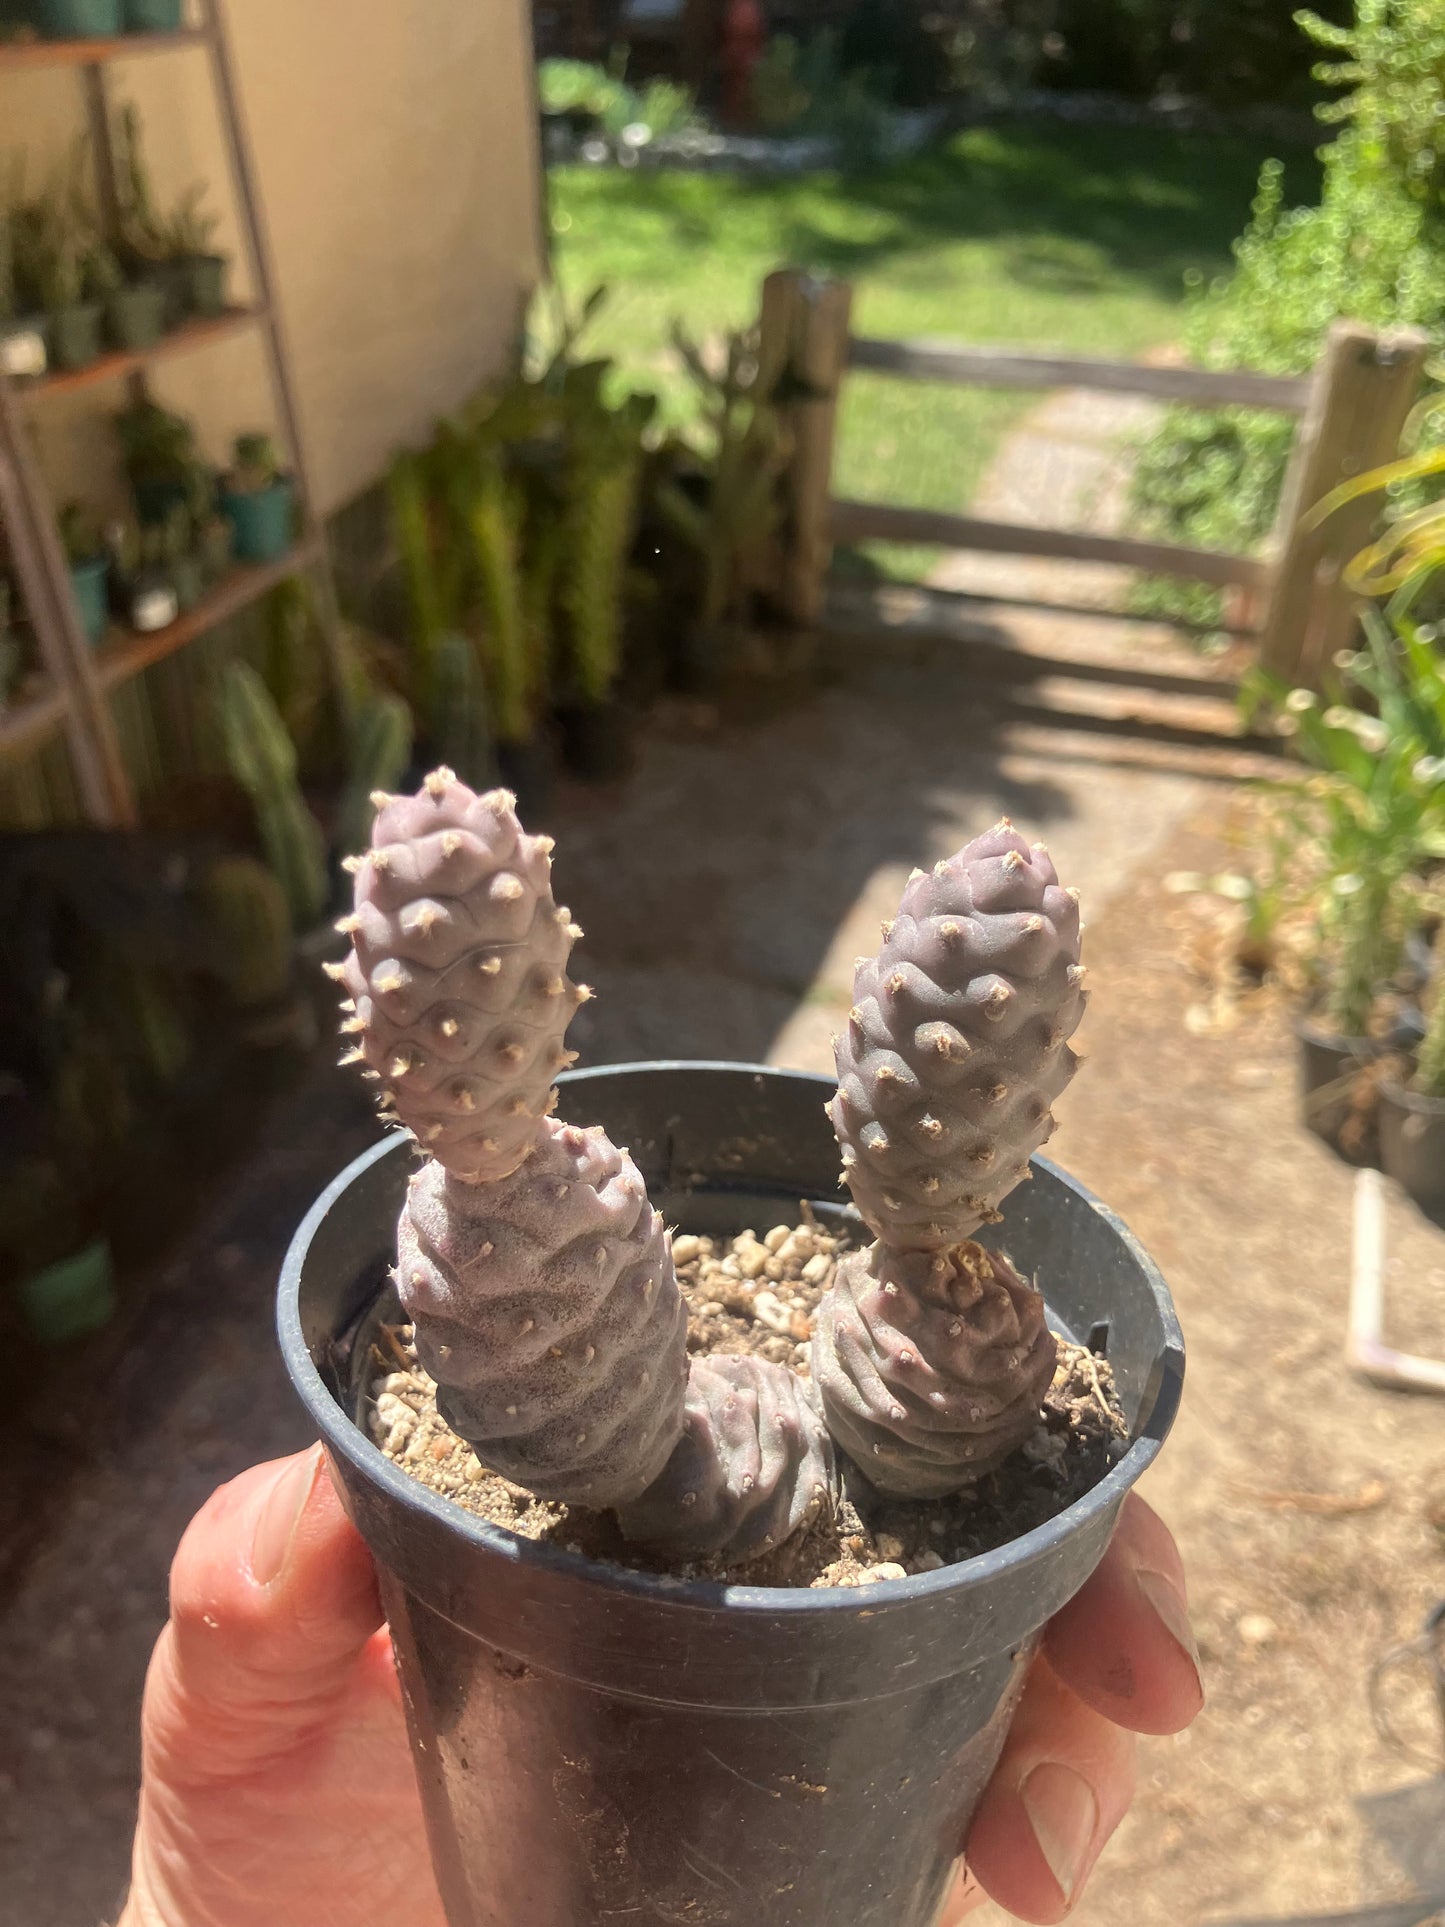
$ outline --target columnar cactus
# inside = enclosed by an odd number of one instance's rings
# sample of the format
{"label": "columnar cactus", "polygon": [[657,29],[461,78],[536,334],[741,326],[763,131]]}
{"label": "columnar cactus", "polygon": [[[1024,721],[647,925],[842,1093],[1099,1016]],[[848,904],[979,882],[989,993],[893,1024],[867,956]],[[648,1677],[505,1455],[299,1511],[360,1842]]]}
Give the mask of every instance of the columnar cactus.
{"label": "columnar cactus", "polygon": [[1052,1104],[1077,1067],[1068,1043],[1084,1007],[1076,894],[1062,889],[1042,845],[1031,846],[1005,821],[927,874],[915,871],[877,957],[859,960],[848,1032],[835,1046],[841,1088],[829,1108],[842,1149],[845,1179],[879,1243],[844,1262],[814,1325],[813,1370],[831,1431],[880,1489],[914,1498],[957,1490],[1000,1463],[1031,1431],[1054,1368],[1056,1345],[1044,1325],[1042,1300],[1003,1259],[970,1241],[976,1229],[998,1220],[1000,1199],[1028,1176],[1028,1156],[1053,1132]]}
{"label": "columnar cactus", "polygon": [[397,1283],[443,1415],[486,1465],[541,1495],[596,1508],[623,1508],[624,1530],[677,1554],[713,1554],[731,1564],[775,1543],[817,1514],[832,1494],[831,1446],[820,1418],[787,1368],[759,1360],[696,1362],[689,1392],[685,1316],[667,1237],[633,1161],[596,1127],[586,1132],[553,1120],[553,1074],[574,1058],[563,1042],[568,1019],[589,993],[564,974],[578,929],[550,893],[550,840],[526,835],[504,790],[478,796],[441,769],[411,798],[378,797],[371,851],[355,862],[355,912],[341,921],[353,954],[332,972],[347,987],[352,1060],[362,1062],[430,1159],[412,1178],[398,1231]]}

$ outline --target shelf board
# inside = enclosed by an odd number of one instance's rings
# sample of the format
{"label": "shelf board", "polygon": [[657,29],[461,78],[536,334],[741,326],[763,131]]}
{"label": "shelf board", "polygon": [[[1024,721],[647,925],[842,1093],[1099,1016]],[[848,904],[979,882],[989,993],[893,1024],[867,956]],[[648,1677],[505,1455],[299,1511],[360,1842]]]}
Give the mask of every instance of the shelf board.
{"label": "shelf board", "polygon": [[0,708],[0,757],[13,758],[39,748],[64,721],[66,706],[64,698],[51,684],[45,684],[34,694]]}
{"label": "shelf board", "polygon": [[192,319],[165,334],[158,343],[148,349],[112,351],[79,370],[53,371],[35,380],[16,384],[23,393],[50,396],[73,392],[139,372],[156,361],[202,348],[229,337],[259,320],[265,311],[259,306],[231,307],[218,316]]}
{"label": "shelf board", "polygon": [[101,65],[116,60],[206,44],[207,36],[203,30],[188,29],[173,33],[136,33],[112,37],[73,39],[45,39],[0,42],[0,73],[50,67]]}
{"label": "shelf board", "polygon": [[[94,663],[101,690],[108,692],[238,614],[282,582],[319,558],[320,547],[316,537],[306,536],[280,560],[262,565],[238,565],[195,607],[165,629],[147,633],[114,626],[95,654]],[[11,759],[40,747],[65,721],[66,698],[52,686],[44,686],[35,694],[0,710],[0,758]]]}
{"label": "shelf board", "polygon": [[287,555],[269,564],[236,566],[199,604],[165,629],[146,633],[114,627],[96,654],[96,668],[102,689],[108,691],[183,648],[198,637],[225,622],[316,559],[319,550],[315,538],[303,538]]}

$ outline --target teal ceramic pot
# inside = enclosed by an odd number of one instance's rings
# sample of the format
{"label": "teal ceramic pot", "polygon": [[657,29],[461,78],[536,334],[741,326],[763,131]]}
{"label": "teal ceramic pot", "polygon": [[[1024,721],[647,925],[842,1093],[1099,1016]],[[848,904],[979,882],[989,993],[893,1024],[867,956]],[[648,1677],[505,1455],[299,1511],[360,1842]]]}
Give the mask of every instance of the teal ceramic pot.
{"label": "teal ceramic pot", "polygon": [[71,562],[69,571],[83,630],[93,647],[103,639],[109,623],[108,582],[109,576],[109,558],[102,555],[80,562]]}
{"label": "teal ceramic pot", "polygon": [[122,0],[124,31],[136,33],[166,33],[179,31],[183,24],[183,0]]}
{"label": "teal ceramic pot", "polygon": [[34,24],[45,37],[57,39],[116,37],[121,31],[121,0],[32,0]]}
{"label": "teal ceramic pot", "polygon": [[61,1344],[103,1328],[113,1317],[117,1304],[111,1251],[105,1241],[99,1241],[23,1280],[17,1289],[23,1315],[37,1340],[46,1345]]}
{"label": "teal ceramic pot", "polygon": [[165,327],[167,300],[165,289],[158,282],[148,281],[127,287],[110,296],[106,304],[106,326],[111,343],[116,349],[135,352],[147,350],[161,340]]}
{"label": "teal ceramic pot", "polygon": [[54,311],[49,316],[50,359],[55,367],[67,371],[83,369],[99,359],[102,351],[102,332],[103,310],[101,304],[87,302]]}
{"label": "teal ceramic pot", "polygon": [[294,485],[289,477],[282,477],[260,491],[237,493],[223,487],[220,498],[221,512],[231,525],[234,538],[234,554],[239,561],[256,564],[274,561],[284,556],[293,544],[295,498]]}

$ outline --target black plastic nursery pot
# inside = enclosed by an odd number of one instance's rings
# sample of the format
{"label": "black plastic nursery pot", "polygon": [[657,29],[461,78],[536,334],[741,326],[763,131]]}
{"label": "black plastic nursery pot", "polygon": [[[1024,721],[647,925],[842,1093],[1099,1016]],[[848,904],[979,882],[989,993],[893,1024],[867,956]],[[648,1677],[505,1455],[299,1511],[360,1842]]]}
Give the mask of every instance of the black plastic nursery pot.
{"label": "black plastic nursery pot", "polygon": [[[1056,1519],[991,1553],[927,1574],[857,1589],[789,1590],[675,1580],[614,1567],[498,1529],[416,1484],[360,1428],[372,1334],[396,1304],[386,1277],[412,1149],[398,1136],[362,1155],[319,1198],[288,1252],[280,1288],[279,1337],[293,1381],[326,1443],[348,1507],[379,1565],[438,1880],[452,1927],[586,1927],[615,1919],[637,1927],[692,1921],[719,1927],[932,1927],[1044,1622],[1082,1586],[1104,1551],[1125,1493],[1157,1454],[1179,1406],[1183,1340],[1163,1278],[1118,1218],[1058,1169],[1036,1158],[1033,1181],[1009,1197],[995,1241],[1044,1287],[1054,1326],[1108,1355],[1131,1428],[1128,1450],[1107,1477]],[[667,1222],[705,1234],[795,1221],[801,1199],[823,1218],[845,1215],[823,1078],[739,1065],[663,1063],[587,1071],[565,1079],[562,1114],[629,1146]]]}
{"label": "black plastic nursery pot", "polygon": [[52,311],[49,317],[49,335],[51,359],[58,369],[69,371],[85,368],[98,359],[102,351],[103,308],[99,303],[85,302]]}
{"label": "black plastic nursery pot", "polygon": [[184,264],[189,311],[201,317],[214,317],[223,314],[226,306],[226,287],[229,268],[228,258],[218,255],[205,254],[187,257]]}
{"label": "black plastic nursery pot", "polygon": [[1431,1216],[1445,1215],[1445,1100],[1414,1092],[1394,1081],[1383,1078],[1379,1088],[1379,1122],[1381,1163],[1385,1174],[1400,1184],[1418,1205]]}
{"label": "black plastic nursery pot", "polygon": [[636,762],[635,723],[631,710],[621,702],[613,700],[598,703],[559,706],[555,712],[564,766],[584,781],[602,783],[620,780],[629,774]]}
{"label": "black plastic nursery pot", "polygon": [[143,282],[126,287],[111,295],[106,304],[106,327],[112,345],[119,350],[135,352],[146,350],[159,342],[164,332],[166,317],[166,292],[158,282]]}
{"label": "black plastic nursery pot", "polygon": [[[1368,1113],[1357,1108],[1358,1077],[1378,1059],[1382,1046],[1372,1038],[1341,1036],[1308,1016],[1295,1019],[1294,1028],[1297,1041],[1301,1119],[1309,1131],[1353,1162],[1370,1162],[1375,1137]],[[1351,1124],[1358,1117],[1358,1143],[1352,1142]]]}

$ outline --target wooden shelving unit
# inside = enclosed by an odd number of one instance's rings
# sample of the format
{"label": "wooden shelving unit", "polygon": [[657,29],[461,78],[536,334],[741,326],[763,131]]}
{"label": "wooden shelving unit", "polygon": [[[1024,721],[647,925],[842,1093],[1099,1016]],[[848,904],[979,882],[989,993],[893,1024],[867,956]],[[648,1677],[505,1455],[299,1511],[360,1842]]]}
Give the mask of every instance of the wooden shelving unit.
{"label": "wooden shelving unit", "polygon": [[[35,381],[0,377],[0,518],[42,659],[44,679],[37,691],[0,709],[0,758],[32,753],[60,730],[67,739],[85,812],[97,825],[120,828],[136,821],[135,802],[107,698],[115,688],[239,614],[291,576],[309,569],[317,582],[320,619],[340,687],[335,601],[299,424],[269,253],[220,0],[195,0],[200,23],[173,34],[140,34],[93,40],[0,43],[0,78],[42,68],[71,68],[81,73],[103,208],[114,208],[106,70],[112,62],[190,48],[207,53],[240,217],[241,237],[257,298],[220,315],[188,321],[147,350],[110,353],[78,371],[53,371]],[[264,566],[237,567],[198,605],[164,630],[146,634],[114,628],[98,650],[90,647],[76,606],[53,504],[35,458],[26,411],[49,398],[123,380],[140,390],[149,368],[169,358],[206,349],[251,328],[260,330],[267,353],[277,416],[296,482],[302,534],[288,555]]]}

